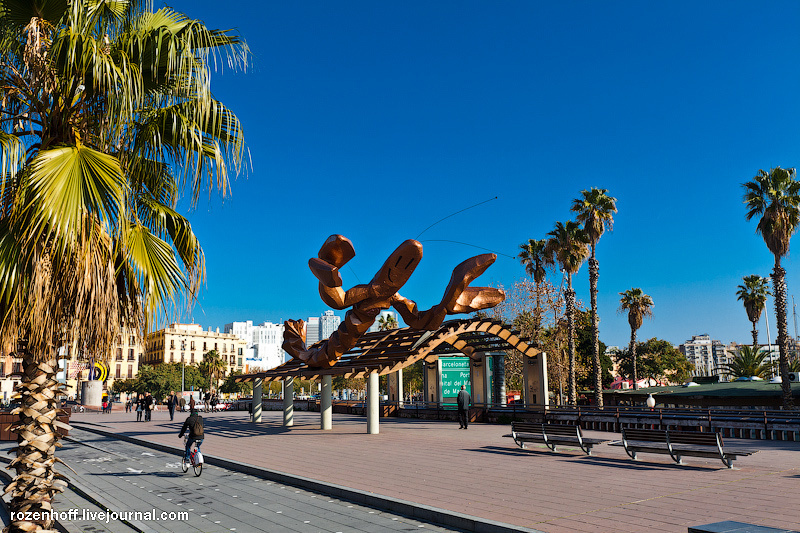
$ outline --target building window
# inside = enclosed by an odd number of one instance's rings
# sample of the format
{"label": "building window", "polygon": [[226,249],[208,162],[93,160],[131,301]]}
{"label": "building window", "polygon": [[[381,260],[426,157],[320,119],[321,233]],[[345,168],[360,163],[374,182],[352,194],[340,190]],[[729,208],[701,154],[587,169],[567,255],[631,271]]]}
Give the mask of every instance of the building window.
{"label": "building window", "polygon": [[203,351],[206,352],[207,350],[207,343],[205,342],[203,342]]}
{"label": "building window", "polygon": [[116,360],[121,361],[122,359],[122,350],[121,348],[117,348],[116,353]]}
{"label": "building window", "polygon": [[242,367],[242,359],[240,356],[238,359],[238,366]]}
{"label": "building window", "polygon": [[19,374],[23,373],[22,372],[22,363],[20,362],[14,362],[12,368],[12,373]]}
{"label": "building window", "polygon": [[191,350],[195,350],[195,341],[192,340],[190,343],[190,346]]}
{"label": "building window", "polygon": [[232,355],[230,358],[230,364],[232,367],[235,363],[235,356]]}
{"label": "building window", "polygon": [[128,360],[130,361],[134,360],[134,350],[133,348],[129,348],[128,353]]}
{"label": "building window", "polygon": [[171,352],[170,355],[170,363],[174,363],[174,352]]}
{"label": "building window", "polygon": [[171,339],[170,342],[170,348],[173,349],[175,348],[175,343],[174,339]]}
{"label": "building window", "polygon": [[192,365],[195,361],[195,355],[193,351],[190,356],[190,363],[192,363]]}
{"label": "building window", "polygon": [[214,350],[218,350],[218,343],[215,342],[214,345]]}
{"label": "building window", "polygon": [[[241,356],[243,355],[243,349],[244,348],[240,347],[238,349],[238,355]],[[240,364],[241,366],[241,363]]]}
{"label": "building window", "polygon": [[115,379],[120,379],[121,377],[121,365],[117,363],[116,368]]}
{"label": "building window", "polygon": [[134,378],[133,377],[133,365],[129,364],[128,366],[128,370],[127,375],[128,379]]}
{"label": "building window", "polygon": [[133,336],[129,336],[129,345],[135,345],[135,337]]}
{"label": "building window", "polygon": [[117,344],[122,344],[122,337],[123,336],[119,335],[117,337]]}

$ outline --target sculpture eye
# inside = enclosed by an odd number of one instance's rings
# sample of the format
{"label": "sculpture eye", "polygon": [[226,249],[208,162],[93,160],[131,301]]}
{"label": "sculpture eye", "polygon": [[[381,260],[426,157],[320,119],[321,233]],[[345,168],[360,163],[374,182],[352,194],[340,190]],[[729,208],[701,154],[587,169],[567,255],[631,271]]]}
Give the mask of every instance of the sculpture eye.
{"label": "sculpture eye", "polygon": [[400,256],[399,256],[396,262],[395,267],[397,267],[402,259],[402,255]]}
{"label": "sculpture eye", "polygon": [[405,268],[406,270],[411,266],[414,261],[413,257],[408,263]]}

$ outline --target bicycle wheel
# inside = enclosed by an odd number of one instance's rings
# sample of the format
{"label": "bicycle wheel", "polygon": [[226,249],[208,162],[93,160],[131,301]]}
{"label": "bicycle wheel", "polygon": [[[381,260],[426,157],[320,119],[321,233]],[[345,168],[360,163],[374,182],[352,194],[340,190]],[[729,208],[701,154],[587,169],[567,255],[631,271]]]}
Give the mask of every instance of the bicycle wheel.
{"label": "bicycle wheel", "polygon": [[195,476],[197,477],[201,475],[203,466],[203,463],[198,463],[200,464],[193,465],[194,473]]}
{"label": "bicycle wheel", "polygon": [[184,473],[188,471],[188,468],[189,464],[185,458],[183,458],[181,464],[182,470]]}

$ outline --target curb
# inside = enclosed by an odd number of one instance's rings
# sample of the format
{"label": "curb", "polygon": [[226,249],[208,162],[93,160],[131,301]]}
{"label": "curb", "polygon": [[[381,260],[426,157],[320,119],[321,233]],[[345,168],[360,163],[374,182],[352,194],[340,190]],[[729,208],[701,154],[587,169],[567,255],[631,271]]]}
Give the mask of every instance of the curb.
{"label": "curb", "polygon": [[[450,527],[477,533],[544,533],[539,530],[504,523],[390,497],[308,478],[259,467],[233,460],[203,454],[206,463],[272,481],[324,494],[367,506]],[[80,421],[70,423],[83,430],[164,452],[182,455],[183,448],[146,441],[93,427],[84,427]]]}

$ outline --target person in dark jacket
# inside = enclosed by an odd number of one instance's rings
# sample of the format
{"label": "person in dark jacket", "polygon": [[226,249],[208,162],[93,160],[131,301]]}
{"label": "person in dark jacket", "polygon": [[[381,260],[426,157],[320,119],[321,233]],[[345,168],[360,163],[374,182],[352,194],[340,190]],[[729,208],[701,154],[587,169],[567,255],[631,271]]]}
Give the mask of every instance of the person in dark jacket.
{"label": "person in dark jacket", "polygon": [[185,460],[189,461],[191,447],[194,442],[197,442],[198,448],[202,444],[204,437],[204,428],[203,419],[196,410],[192,410],[190,415],[185,421],[179,434],[179,438],[182,438],[184,434],[188,432],[188,436],[185,449]]}
{"label": "person in dark jacket", "polygon": [[175,410],[178,405],[178,398],[174,391],[171,391],[170,395],[167,400],[168,408],[170,416],[170,420],[173,421],[174,415]]}
{"label": "person in dark jacket", "polygon": [[469,393],[465,390],[465,386],[463,384],[457,397],[458,413],[458,417],[460,425],[460,429],[467,429],[468,423],[468,412],[471,399]]}
{"label": "person in dark jacket", "polygon": [[154,400],[151,394],[147,391],[144,401],[144,405],[145,421],[151,421],[152,411],[154,404]]}

